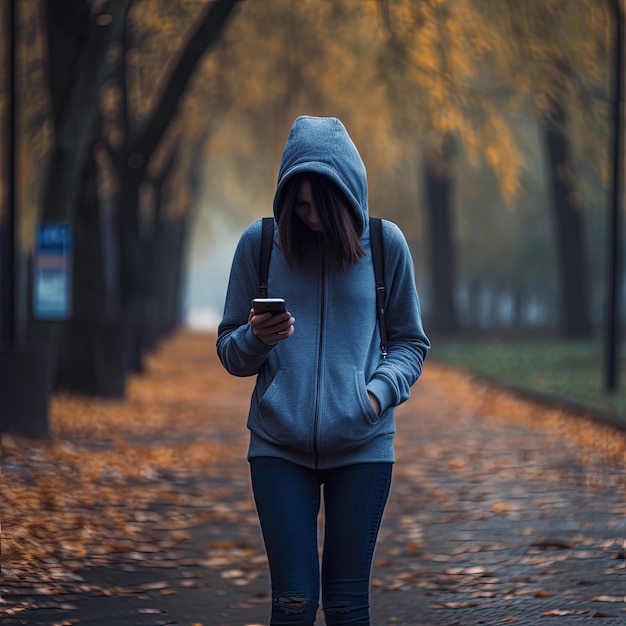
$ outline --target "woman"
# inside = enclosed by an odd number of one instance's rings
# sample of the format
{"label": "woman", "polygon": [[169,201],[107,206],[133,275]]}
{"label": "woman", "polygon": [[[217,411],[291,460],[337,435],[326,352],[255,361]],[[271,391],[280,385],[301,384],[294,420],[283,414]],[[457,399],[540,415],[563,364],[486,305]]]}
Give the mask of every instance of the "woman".
{"label": "woman", "polygon": [[276,225],[267,289],[269,295],[286,299],[286,313],[255,315],[250,301],[258,295],[261,221],[253,222],[242,235],[234,257],[222,321],[218,329],[217,350],[224,367],[235,376],[257,375],[248,418],[250,434],[249,459],[253,491],[269,562],[272,587],[271,624],[313,625],[317,610],[320,587],[317,536],[317,521],[323,484],[325,527],[321,583],[326,625],[352,624],[369,625],[369,586],[372,557],[389,490],[394,459],[394,407],[408,399],[410,386],[419,378],[430,345],[422,327],[412,261],[405,239],[396,225],[383,220],[387,293],[387,357],[383,357],[379,348],[374,271],[371,260],[366,171],[359,154],[342,123],[338,119],[303,116],[295,119],[283,153],[273,207]]}

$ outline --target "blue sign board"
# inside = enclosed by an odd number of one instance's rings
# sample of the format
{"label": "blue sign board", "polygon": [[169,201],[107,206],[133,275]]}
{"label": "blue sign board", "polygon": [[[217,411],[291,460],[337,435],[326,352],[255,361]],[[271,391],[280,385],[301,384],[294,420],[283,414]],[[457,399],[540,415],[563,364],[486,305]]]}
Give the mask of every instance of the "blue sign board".
{"label": "blue sign board", "polygon": [[71,287],[71,231],[69,223],[61,222],[59,223],[45,223],[37,227],[33,274],[33,314],[35,318],[42,320],[64,320],[70,317],[72,308]]}

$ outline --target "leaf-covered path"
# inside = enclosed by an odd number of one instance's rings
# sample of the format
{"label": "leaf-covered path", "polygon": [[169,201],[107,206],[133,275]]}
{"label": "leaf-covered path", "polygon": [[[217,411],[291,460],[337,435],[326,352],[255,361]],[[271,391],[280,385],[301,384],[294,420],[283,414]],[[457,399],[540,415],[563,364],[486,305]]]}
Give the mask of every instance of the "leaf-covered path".
{"label": "leaf-covered path", "polygon": [[[89,624],[241,626],[266,624],[269,604],[267,566],[248,485],[246,412],[253,381],[231,378],[218,365],[211,334],[180,332],[150,357],[147,375],[131,380],[127,401],[120,403],[57,395],[51,405],[53,440],[44,444],[3,436],[0,461],[2,544],[2,576],[0,580],[0,616],[3,624]],[[602,625],[626,624],[626,434],[559,411],[534,405],[430,361],[409,402],[398,409],[397,465],[373,570],[373,621],[374,625],[581,624],[602,616]]]}

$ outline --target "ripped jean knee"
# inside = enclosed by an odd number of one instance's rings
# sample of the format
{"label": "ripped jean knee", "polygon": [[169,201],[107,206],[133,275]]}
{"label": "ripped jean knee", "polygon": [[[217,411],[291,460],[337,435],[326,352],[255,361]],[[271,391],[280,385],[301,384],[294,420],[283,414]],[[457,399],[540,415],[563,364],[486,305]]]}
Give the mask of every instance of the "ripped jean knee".
{"label": "ripped jean knee", "polygon": [[282,611],[286,614],[300,614],[306,611],[308,603],[307,597],[302,594],[285,594],[273,599],[273,603],[274,607]]}
{"label": "ripped jean knee", "polygon": [[330,603],[324,605],[324,612],[327,626],[337,626],[350,624],[350,626],[371,626],[369,615],[368,606],[362,607],[348,602],[339,601]]}
{"label": "ripped jean knee", "polygon": [[310,600],[307,594],[300,592],[288,592],[275,594],[272,601],[272,624],[287,624],[295,626],[311,626],[314,624],[319,602]]}

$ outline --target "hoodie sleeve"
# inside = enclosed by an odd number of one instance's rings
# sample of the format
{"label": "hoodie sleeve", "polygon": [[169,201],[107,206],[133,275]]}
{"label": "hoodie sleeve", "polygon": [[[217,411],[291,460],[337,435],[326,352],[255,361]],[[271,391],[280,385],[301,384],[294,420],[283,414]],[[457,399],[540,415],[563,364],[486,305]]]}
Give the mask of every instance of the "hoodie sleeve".
{"label": "hoodie sleeve", "polygon": [[414,267],[408,244],[399,228],[391,222],[383,220],[383,228],[385,252],[385,280],[387,288],[387,297],[386,320],[388,347],[388,357],[381,362],[367,385],[367,389],[377,397],[381,405],[381,413],[391,406],[397,406],[409,398],[410,388],[420,376],[430,345],[422,326],[419,300],[415,284]]}
{"label": "hoodie sleeve", "polygon": [[258,270],[261,235],[261,220],[256,220],[244,231],[237,246],[232,263],[225,304],[223,318],[218,328],[217,353],[225,369],[231,374],[237,376],[249,376],[257,374],[273,347],[263,343],[253,333],[248,320],[252,299],[257,296],[259,279]]}

